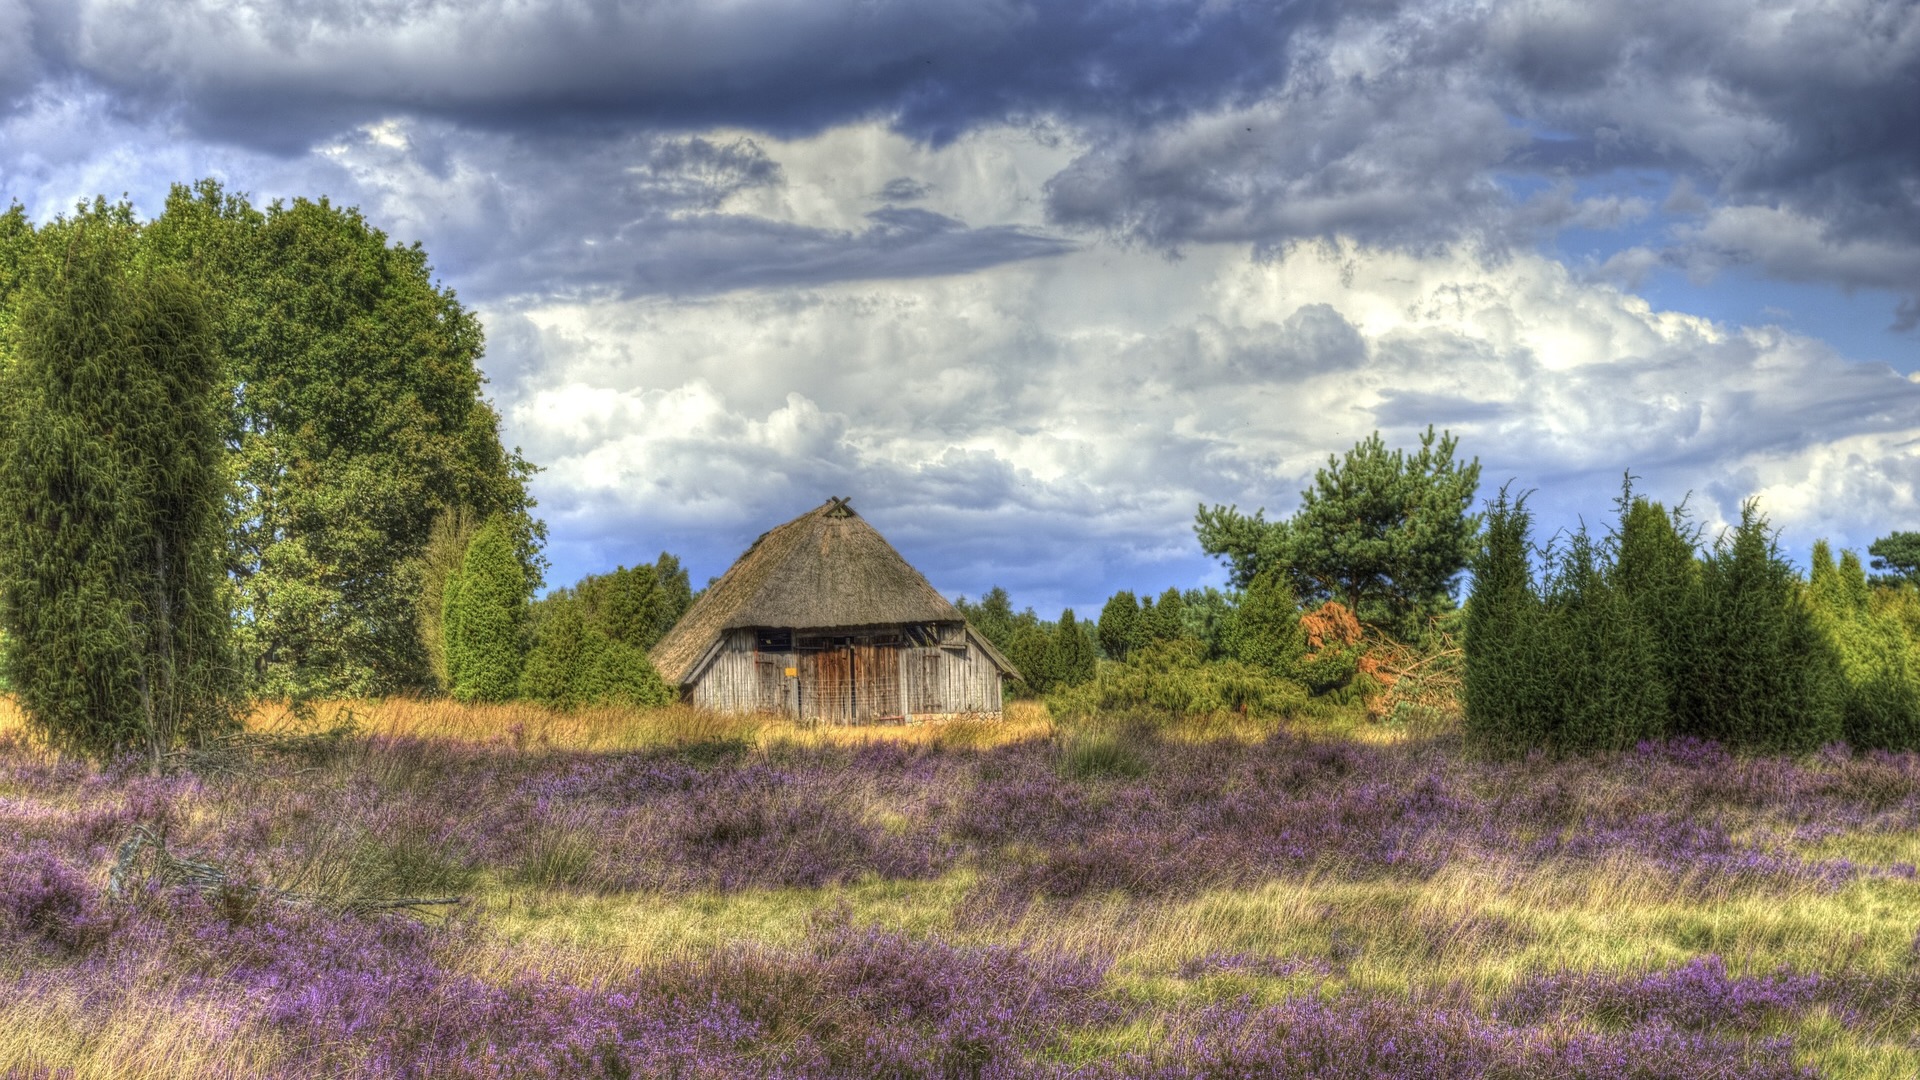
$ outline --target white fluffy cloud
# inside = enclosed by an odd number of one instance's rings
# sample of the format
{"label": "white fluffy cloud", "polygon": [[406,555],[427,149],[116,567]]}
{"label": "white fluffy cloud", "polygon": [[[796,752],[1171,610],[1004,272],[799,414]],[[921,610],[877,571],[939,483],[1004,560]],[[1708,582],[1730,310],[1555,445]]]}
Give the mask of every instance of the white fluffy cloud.
{"label": "white fluffy cloud", "polygon": [[975,593],[998,582],[1039,607],[1094,605],[1111,589],[1192,585],[1213,574],[1189,533],[1195,504],[1216,501],[1288,511],[1315,465],[1377,428],[1404,446],[1429,422],[1453,430],[1486,467],[1486,490],[1513,478],[1554,526],[1603,516],[1627,468],[1645,491],[1672,501],[1686,495],[1709,524],[1726,520],[1752,494],[1798,544],[1822,534],[1858,547],[1915,506],[1920,387],[1882,365],[1851,364],[1818,342],[1771,328],[1733,328],[1651,308],[1628,292],[1579,281],[1556,262],[1528,255],[1491,267],[1466,259],[1351,248],[1305,248],[1265,263],[1234,247],[1209,246],[1180,261],[1103,247],[965,276],[527,310],[546,361],[507,405],[508,428],[548,470],[538,486],[575,549],[556,551],[558,570],[635,559],[679,542],[701,573],[716,573],[761,530],[833,494],[847,494],[946,590]]}

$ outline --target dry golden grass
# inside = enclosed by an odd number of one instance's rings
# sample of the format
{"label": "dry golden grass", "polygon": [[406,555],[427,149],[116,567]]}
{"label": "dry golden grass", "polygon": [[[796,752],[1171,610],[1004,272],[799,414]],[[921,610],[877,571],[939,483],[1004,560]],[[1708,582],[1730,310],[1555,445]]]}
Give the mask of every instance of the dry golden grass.
{"label": "dry golden grass", "polygon": [[[478,704],[442,699],[391,698],[371,701],[328,701],[315,706],[311,722],[323,727],[351,716],[365,733],[381,736],[422,738],[540,750],[616,751],[724,740],[767,746],[780,743],[806,745],[856,745],[871,742],[987,746],[1051,736],[1053,726],[1043,703],[1012,702],[1002,719],[960,717],[914,724],[838,725],[805,725],[767,716],[721,714],[684,706],[649,709],[606,707],[564,712],[529,703]],[[263,702],[248,720],[251,727],[267,730],[294,722],[285,704]]]}
{"label": "dry golden grass", "polygon": [[32,734],[26,724],[25,717],[12,695],[0,695],[0,737],[28,738]]}

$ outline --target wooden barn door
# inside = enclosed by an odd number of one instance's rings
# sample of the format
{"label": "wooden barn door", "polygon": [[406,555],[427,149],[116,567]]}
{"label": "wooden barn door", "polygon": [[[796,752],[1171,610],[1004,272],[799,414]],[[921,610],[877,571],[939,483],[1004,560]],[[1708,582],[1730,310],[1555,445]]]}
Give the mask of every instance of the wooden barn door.
{"label": "wooden barn door", "polygon": [[907,654],[908,686],[908,710],[915,715],[934,714],[949,711],[943,708],[941,690],[943,682],[941,649],[936,648],[910,649]]}
{"label": "wooden barn door", "polygon": [[855,645],[851,647],[853,698],[852,718],[858,722],[900,717],[902,713],[899,652],[893,646]]}
{"label": "wooden barn door", "polygon": [[786,679],[784,673],[784,663],[777,657],[762,657],[756,660],[756,712],[782,714],[789,712],[786,700]]}
{"label": "wooden barn door", "polygon": [[843,723],[851,719],[852,690],[852,663],[849,649],[842,647],[802,653],[799,657],[801,706],[803,719],[832,723]]}

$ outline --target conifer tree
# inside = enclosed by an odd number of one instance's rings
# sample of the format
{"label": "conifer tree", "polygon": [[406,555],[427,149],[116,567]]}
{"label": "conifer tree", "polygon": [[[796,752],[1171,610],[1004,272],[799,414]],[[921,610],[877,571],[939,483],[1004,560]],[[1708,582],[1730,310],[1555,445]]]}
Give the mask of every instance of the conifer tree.
{"label": "conifer tree", "polygon": [[1075,686],[1089,681],[1095,673],[1096,659],[1094,644],[1084,625],[1078,622],[1071,608],[1063,610],[1053,633],[1050,665],[1055,687]]}
{"label": "conifer tree", "polygon": [[524,658],[523,635],[527,611],[529,584],[517,554],[509,524],[500,515],[493,516],[473,535],[458,574],[447,584],[443,619],[451,693],[460,700],[503,701],[512,699],[519,692]]}
{"label": "conifer tree", "polygon": [[416,627],[435,689],[444,691],[451,686],[446,654],[444,619],[447,585],[456,575],[479,523],[464,506],[442,510],[435,520],[419,562],[419,593],[416,605]]}
{"label": "conifer tree", "polygon": [[1261,510],[1250,517],[1229,506],[1200,507],[1194,525],[1204,551],[1229,561],[1236,584],[1243,587],[1268,565],[1280,565],[1292,576],[1295,592],[1304,602],[1339,600],[1364,622],[1408,634],[1417,628],[1418,617],[1451,609],[1454,585],[1475,550],[1479,519],[1470,514],[1480,475],[1479,462],[1456,460],[1457,438],[1427,428],[1417,452],[1389,451],[1377,432],[1316,472],[1313,486],[1302,492],[1300,509],[1286,522],[1267,522]]}
{"label": "conifer tree", "polygon": [[1807,594],[1821,626],[1839,654],[1844,739],[1857,749],[1920,749],[1920,670],[1916,670],[1913,644],[1900,622],[1889,613],[1876,608],[1864,569],[1854,552],[1844,552],[1837,567],[1826,541],[1819,541],[1814,548]]}
{"label": "conifer tree", "polygon": [[231,726],[234,682],[221,560],[225,483],[218,413],[219,350],[196,289],[184,276],[137,260],[130,209],[97,204],[44,230],[38,252],[26,256],[0,377],[0,609],[8,635],[7,674],[30,720],[58,746],[97,755],[141,748],[155,760],[181,741],[193,741]]}
{"label": "conifer tree", "polygon": [[568,709],[594,705],[621,704],[652,706],[669,704],[675,697],[643,653],[623,642],[611,638],[591,625],[581,601],[568,597],[552,604],[540,628],[539,638],[528,655],[521,682],[521,696],[555,708]]}
{"label": "conifer tree", "polygon": [[1699,574],[1696,558],[1697,531],[1688,526],[1683,508],[1669,512],[1661,505],[1633,495],[1629,480],[1618,503],[1619,519],[1608,541],[1612,560],[1611,580],[1628,606],[1655,664],[1666,701],[1662,728],[1690,726],[1683,718],[1697,712],[1695,639],[1701,620]]}
{"label": "conifer tree", "polygon": [[1124,661],[1136,640],[1136,625],[1140,612],[1139,600],[1131,591],[1123,590],[1114,594],[1104,606],[1099,617],[1097,634],[1100,645],[1107,658],[1116,661]]}
{"label": "conifer tree", "polygon": [[1632,606],[1584,528],[1573,535],[1555,557],[1539,620],[1531,630],[1540,640],[1535,647],[1540,706],[1549,746],[1575,752],[1628,748],[1640,740],[1662,735],[1667,718],[1667,689],[1648,636],[1643,633]]}
{"label": "conifer tree", "polygon": [[1543,744],[1547,734],[1543,668],[1550,664],[1539,629],[1544,609],[1534,584],[1531,562],[1531,517],[1524,494],[1510,498],[1505,487],[1487,508],[1482,546],[1472,565],[1473,585],[1463,625],[1465,726],[1469,737],[1487,749],[1512,754]]}
{"label": "conifer tree", "polygon": [[1872,568],[1885,573],[1876,576],[1876,583],[1885,585],[1920,584],[1920,532],[1896,531],[1873,541],[1868,550]]}
{"label": "conifer tree", "polygon": [[1014,628],[1008,647],[1003,650],[1022,676],[1016,691],[1029,695],[1041,695],[1051,690],[1057,681],[1056,660],[1053,635],[1036,621],[1022,621]]}
{"label": "conifer tree", "polygon": [[1740,523],[1702,563],[1702,613],[1694,678],[1699,694],[1697,711],[1683,718],[1692,728],[1683,732],[1758,751],[1800,751],[1837,741],[1843,735],[1839,662],[1833,647],[1819,627],[1796,574],[1781,556],[1769,528],[1753,502],[1744,504]]}
{"label": "conifer tree", "polygon": [[1256,576],[1243,593],[1232,625],[1228,648],[1231,657],[1271,675],[1286,678],[1296,677],[1300,661],[1307,650],[1297,602],[1287,576],[1281,567],[1269,567]]}
{"label": "conifer tree", "polygon": [[1149,641],[1176,641],[1191,636],[1186,617],[1185,600],[1178,589],[1170,587],[1160,595],[1144,622],[1148,628]]}

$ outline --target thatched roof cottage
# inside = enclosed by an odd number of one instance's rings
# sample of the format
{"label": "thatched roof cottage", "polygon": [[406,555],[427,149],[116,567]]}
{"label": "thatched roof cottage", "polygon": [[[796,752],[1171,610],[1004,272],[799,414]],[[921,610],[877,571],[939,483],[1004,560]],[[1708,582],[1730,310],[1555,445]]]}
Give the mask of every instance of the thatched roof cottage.
{"label": "thatched roof cottage", "polygon": [[660,674],[692,704],[721,711],[784,714],[799,720],[844,723],[918,719],[955,714],[998,714],[1002,708],[1002,680],[1019,674],[843,497],[835,499],[762,535],[696,602],[649,654]]}

